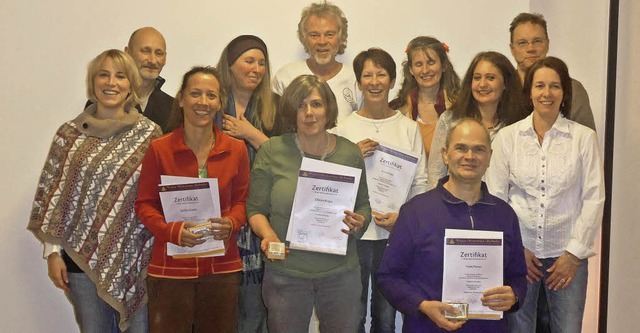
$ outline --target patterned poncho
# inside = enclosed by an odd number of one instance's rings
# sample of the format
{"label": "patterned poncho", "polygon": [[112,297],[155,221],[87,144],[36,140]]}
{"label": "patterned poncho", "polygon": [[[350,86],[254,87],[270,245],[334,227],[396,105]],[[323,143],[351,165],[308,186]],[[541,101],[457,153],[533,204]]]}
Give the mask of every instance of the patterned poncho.
{"label": "patterned poncho", "polygon": [[120,329],[126,330],[131,315],[146,303],[146,268],[151,258],[152,234],[139,222],[134,209],[141,163],[150,141],[162,134],[159,127],[133,109],[120,119],[95,119],[95,106],[90,106],[75,119],[65,123],[59,128],[54,137],[38,183],[28,227],[40,241],[61,245],[64,250],[91,279],[96,284],[98,295],[120,313]]}

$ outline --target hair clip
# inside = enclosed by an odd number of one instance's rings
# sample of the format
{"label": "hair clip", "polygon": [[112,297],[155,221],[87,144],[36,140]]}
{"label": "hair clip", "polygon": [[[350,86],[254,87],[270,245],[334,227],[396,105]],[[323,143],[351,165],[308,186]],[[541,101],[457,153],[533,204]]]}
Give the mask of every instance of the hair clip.
{"label": "hair clip", "polygon": [[446,43],[442,42],[442,45],[446,53],[449,53],[449,47]]}

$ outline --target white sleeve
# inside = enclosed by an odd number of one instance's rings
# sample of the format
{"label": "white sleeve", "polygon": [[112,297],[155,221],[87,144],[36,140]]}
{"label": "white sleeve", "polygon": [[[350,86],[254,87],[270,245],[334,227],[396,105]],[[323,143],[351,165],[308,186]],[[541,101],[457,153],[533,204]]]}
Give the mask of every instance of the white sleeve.
{"label": "white sleeve", "polygon": [[57,252],[59,254],[61,254],[62,248],[60,245],[44,242],[44,248],[43,255],[44,259],[47,259],[51,253]]}

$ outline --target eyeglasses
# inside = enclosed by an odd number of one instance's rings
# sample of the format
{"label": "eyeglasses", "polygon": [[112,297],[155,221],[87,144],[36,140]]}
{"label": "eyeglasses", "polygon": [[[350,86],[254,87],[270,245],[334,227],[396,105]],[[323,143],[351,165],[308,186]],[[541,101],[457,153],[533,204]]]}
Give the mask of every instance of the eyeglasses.
{"label": "eyeglasses", "polygon": [[541,38],[536,38],[532,40],[531,41],[522,39],[520,40],[515,41],[514,43],[518,48],[522,49],[526,48],[529,44],[533,45],[534,48],[539,48],[543,46],[547,41],[547,39]]}

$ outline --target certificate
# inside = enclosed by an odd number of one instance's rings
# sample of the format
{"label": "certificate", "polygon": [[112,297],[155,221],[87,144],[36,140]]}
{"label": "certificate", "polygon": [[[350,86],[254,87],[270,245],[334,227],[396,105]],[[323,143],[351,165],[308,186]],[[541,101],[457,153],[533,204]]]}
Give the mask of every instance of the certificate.
{"label": "certificate", "polygon": [[419,157],[412,152],[392,148],[381,142],[370,157],[364,158],[365,162],[367,182],[371,207],[373,211],[380,213],[397,212],[406,200],[408,194],[414,178]]}
{"label": "certificate", "polygon": [[302,164],[299,172],[298,181],[287,232],[286,240],[290,242],[289,248],[342,255],[346,255],[348,236],[340,230],[346,228],[342,221],[345,215],[343,210],[353,210],[361,174],[360,169],[307,158],[303,158]]}
{"label": "certificate", "polygon": [[492,310],[482,305],[481,298],[483,292],[494,287],[503,286],[503,233],[494,231],[445,229],[443,273],[443,283],[442,302],[468,303],[468,313],[469,319],[488,319],[497,320],[503,318],[503,312]]}
{"label": "certificate", "polygon": [[[221,217],[220,210],[218,186],[217,179],[206,179],[187,177],[168,176],[162,175],[161,180],[162,184],[158,185],[165,221],[170,222],[186,221],[193,222],[204,222],[210,218]],[[221,240],[216,240],[212,237],[207,237],[204,243],[191,247],[182,247],[172,243],[167,243],[167,254],[176,258],[199,257],[221,256],[225,254],[224,242]]]}

